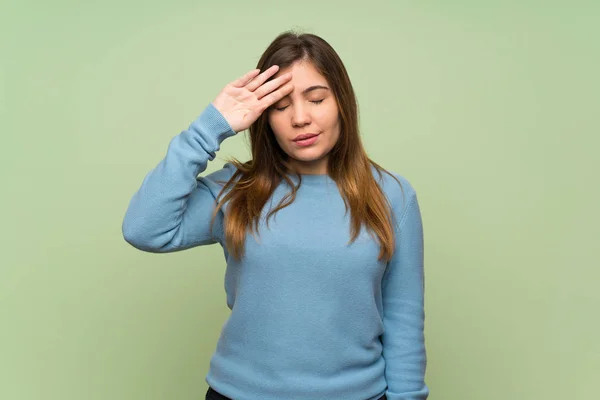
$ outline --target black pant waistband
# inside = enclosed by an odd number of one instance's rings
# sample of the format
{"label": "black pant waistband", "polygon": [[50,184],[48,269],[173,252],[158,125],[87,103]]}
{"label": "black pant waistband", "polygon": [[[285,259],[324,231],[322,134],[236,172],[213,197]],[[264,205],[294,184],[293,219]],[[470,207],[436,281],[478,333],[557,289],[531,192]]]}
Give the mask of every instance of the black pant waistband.
{"label": "black pant waistband", "polygon": [[[205,397],[205,400],[233,400],[219,393],[213,389],[209,386],[208,390]],[[385,394],[378,399],[379,400],[387,400],[387,398]]]}

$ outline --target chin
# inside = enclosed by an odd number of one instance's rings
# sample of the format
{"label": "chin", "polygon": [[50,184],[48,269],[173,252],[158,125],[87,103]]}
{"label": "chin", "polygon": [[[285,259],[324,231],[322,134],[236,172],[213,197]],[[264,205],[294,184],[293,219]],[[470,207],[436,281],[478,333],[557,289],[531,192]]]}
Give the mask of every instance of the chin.
{"label": "chin", "polygon": [[305,162],[309,162],[316,161],[322,158],[324,155],[320,152],[319,151],[311,152],[313,154],[306,154],[309,153],[308,151],[302,154],[292,153],[291,152],[290,157],[298,161]]}

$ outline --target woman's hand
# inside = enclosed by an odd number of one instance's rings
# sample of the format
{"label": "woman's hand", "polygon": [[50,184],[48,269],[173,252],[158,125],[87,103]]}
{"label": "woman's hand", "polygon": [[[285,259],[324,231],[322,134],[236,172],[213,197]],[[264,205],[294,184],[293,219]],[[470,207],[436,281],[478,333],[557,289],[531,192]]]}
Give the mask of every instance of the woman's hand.
{"label": "woman's hand", "polygon": [[213,102],[214,107],[222,114],[235,132],[239,132],[249,128],[252,123],[270,106],[278,101],[285,96],[292,92],[294,86],[288,81],[292,78],[290,73],[284,74],[266,83],[264,82],[279,70],[278,66],[274,65],[259,75],[260,70],[256,69],[249,72],[240,78],[226,85]]}

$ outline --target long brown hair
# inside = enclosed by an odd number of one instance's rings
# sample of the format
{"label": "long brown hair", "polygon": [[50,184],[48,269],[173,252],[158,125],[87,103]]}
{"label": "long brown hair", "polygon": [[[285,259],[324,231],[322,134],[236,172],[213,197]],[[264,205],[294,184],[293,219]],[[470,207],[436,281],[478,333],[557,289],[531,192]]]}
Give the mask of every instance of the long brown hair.
{"label": "long brown hair", "polygon": [[[382,189],[376,181],[371,170],[372,165],[381,178],[382,171],[388,173],[402,186],[399,180],[368,157],[360,139],[358,121],[358,106],[353,88],[346,70],[338,54],[325,40],[314,34],[286,31],[277,36],[264,52],[256,65],[262,72],[273,65],[279,65],[281,70],[299,61],[308,61],[323,75],[331,87],[338,106],[340,122],[340,137],[328,155],[328,174],[336,183],[345,203],[346,211],[351,210],[351,243],[356,239],[364,223],[371,235],[376,234],[381,248],[378,259],[391,260],[395,244],[395,222],[390,204]],[[290,169],[286,161],[290,158],[278,144],[268,121],[267,109],[249,128],[252,159],[243,163],[234,158],[227,160],[238,169],[222,189],[217,199],[218,203],[211,220],[211,227],[220,208],[228,201],[224,222],[225,245],[229,252],[238,260],[244,255],[244,243],[248,229],[253,234],[258,231],[259,222],[263,208],[281,181],[285,180],[292,189],[267,216],[267,227],[269,218],[279,210],[291,204],[301,183],[301,175],[294,171],[298,179],[298,186],[294,185],[287,175]],[[229,192],[221,199],[222,195],[230,188]]]}

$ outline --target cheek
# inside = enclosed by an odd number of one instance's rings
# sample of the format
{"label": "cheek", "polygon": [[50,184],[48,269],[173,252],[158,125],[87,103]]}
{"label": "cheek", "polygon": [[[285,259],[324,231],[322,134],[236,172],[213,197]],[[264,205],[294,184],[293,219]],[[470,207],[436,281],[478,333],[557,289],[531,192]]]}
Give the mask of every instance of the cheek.
{"label": "cheek", "polygon": [[269,124],[271,128],[278,143],[282,144],[281,143],[282,136],[284,136],[284,133],[282,127],[282,122],[280,118],[269,116],[268,121]]}
{"label": "cheek", "polygon": [[334,129],[339,123],[339,114],[336,108],[331,108],[329,109],[321,110],[316,116],[321,126],[326,129]]}
{"label": "cheek", "polygon": [[275,113],[270,115],[269,118],[269,122],[271,126],[274,131],[276,130],[281,131],[283,128],[285,124],[285,118],[284,113],[276,112]]}
{"label": "cheek", "polygon": [[270,114],[267,121],[268,121],[269,126],[270,126],[272,131],[276,133],[279,129],[278,128],[278,123],[277,118]]}

